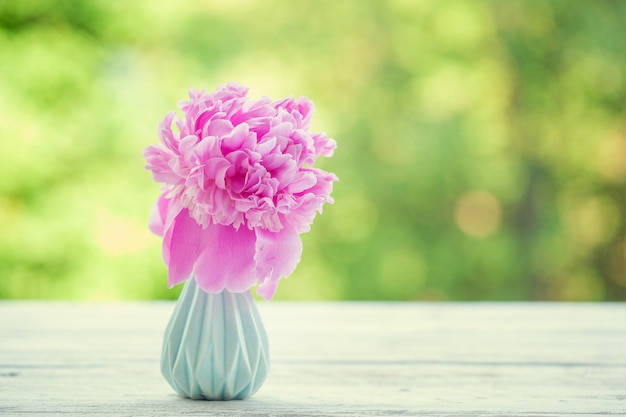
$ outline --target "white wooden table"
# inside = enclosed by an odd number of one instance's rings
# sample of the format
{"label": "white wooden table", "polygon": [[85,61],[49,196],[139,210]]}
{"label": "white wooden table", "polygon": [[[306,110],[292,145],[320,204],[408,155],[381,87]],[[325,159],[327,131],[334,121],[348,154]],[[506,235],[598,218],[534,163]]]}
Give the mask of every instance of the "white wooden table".
{"label": "white wooden table", "polygon": [[195,401],[177,397],[159,373],[159,362],[162,334],[174,304],[167,302],[108,303],[23,302],[0,301],[0,414],[14,417],[40,415],[80,416],[89,415],[116,416],[284,415],[295,416],[323,415],[354,416],[504,415],[511,416],[578,415],[626,415],[626,304],[430,303],[305,303],[261,302],[259,306],[270,338],[272,368],[263,388],[249,400],[224,402]]}

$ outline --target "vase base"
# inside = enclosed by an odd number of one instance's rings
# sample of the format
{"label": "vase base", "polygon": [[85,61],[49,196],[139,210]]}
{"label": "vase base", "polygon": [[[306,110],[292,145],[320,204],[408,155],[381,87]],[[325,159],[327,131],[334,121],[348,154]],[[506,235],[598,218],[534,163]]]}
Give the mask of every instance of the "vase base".
{"label": "vase base", "polygon": [[207,293],[199,288],[192,277],[187,281],[166,329],[161,360],[161,370],[164,377],[179,395],[193,399],[216,400],[231,400],[248,398],[260,388],[266,377],[269,370],[269,351],[267,337],[253,297],[249,291],[244,293],[232,293],[225,291],[217,294]]}

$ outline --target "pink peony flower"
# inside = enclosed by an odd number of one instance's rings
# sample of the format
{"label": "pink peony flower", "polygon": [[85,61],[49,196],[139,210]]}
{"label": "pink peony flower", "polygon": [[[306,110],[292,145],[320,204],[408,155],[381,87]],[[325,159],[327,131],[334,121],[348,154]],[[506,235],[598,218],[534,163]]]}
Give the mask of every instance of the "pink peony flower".
{"label": "pink peony flower", "polygon": [[300,259],[302,251],[300,234],[309,230],[316,213],[322,211],[323,203],[332,202],[331,193],[335,175],[312,167],[318,156],[332,156],[336,144],[323,133],[310,133],[309,128],[314,109],[313,103],[304,97],[271,101],[267,96],[256,101],[246,97],[247,89],[239,84],[232,83],[221,86],[213,94],[191,90],[189,101],[178,103],[185,117],[179,119],[175,113],[168,114],[160,125],[161,146],[150,146],[145,149],[146,168],[152,171],[154,180],[163,184],[162,191],[151,213],[150,230],[163,237],[163,257],[168,269],[168,281],[170,288],[192,276],[203,290],[215,293],[223,291],[242,292],[259,282],[257,292],[266,299],[273,296],[280,278],[290,276]]}

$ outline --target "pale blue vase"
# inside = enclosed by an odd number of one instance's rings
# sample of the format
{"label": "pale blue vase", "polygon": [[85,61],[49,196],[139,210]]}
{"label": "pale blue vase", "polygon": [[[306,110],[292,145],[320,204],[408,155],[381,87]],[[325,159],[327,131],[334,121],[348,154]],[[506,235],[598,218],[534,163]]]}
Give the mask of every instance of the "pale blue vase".
{"label": "pale blue vase", "polygon": [[208,293],[199,288],[193,278],[187,280],[178,300],[165,332],[161,361],[161,370],[164,377],[179,395],[195,399],[220,400],[243,399],[251,396],[261,387],[269,370],[269,352],[267,336],[253,298],[249,291],[242,293],[231,293],[226,291],[216,294]]}

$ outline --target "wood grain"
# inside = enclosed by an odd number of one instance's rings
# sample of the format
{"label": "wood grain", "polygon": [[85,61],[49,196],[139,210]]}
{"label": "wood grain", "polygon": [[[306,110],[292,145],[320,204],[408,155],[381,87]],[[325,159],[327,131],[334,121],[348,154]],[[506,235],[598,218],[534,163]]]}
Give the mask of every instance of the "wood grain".
{"label": "wood grain", "polygon": [[327,415],[332,416],[458,416],[626,415],[626,304],[474,303],[309,303],[263,302],[259,305],[270,339],[272,369],[264,386],[253,398],[242,401],[220,402],[194,401],[177,397],[158,372],[162,333],[174,305],[170,302],[116,303],[14,302],[0,302],[0,414],[14,417],[40,415],[80,416],[89,415],[116,416],[232,415],[289,416]]}

